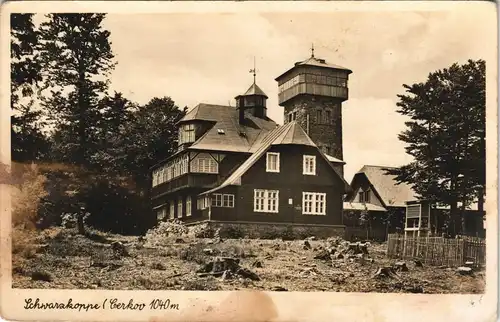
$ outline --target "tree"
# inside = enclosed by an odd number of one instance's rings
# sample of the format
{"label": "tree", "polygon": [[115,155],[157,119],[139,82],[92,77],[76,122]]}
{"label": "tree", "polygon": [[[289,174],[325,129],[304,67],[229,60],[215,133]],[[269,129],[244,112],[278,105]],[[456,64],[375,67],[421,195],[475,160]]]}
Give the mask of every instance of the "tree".
{"label": "tree", "polygon": [[[412,163],[386,172],[395,175],[398,182],[405,182],[412,185],[419,197],[440,204],[450,206],[450,229],[449,233],[453,235],[464,229],[463,213],[468,206],[479,197],[480,203],[484,194],[485,173],[485,62],[469,60],[466,64],[460,65],[456,63],[445,69],[430,73],[426,82],[403,86],[406,90],[406,95],[398,95],[399,100],[397,104],[399,113],[409,117],[411,121],[405,122],[407,129],[399,135],[399,139],[407,144],[406,152],[415,158]],[[461,203],[462,227],[460,227],[458,203]]]}
{"label": "tree", "polygon": [[128,173],[132,176],[137,184],[144,191],[149,190],[150,180],[149,170],[154,164],[160,160],[166,159],[176,151],[178,138],[176,123],[182,119],[186,112],[186,107],[182,110],[178,107],[170,97],[157,98],[155,97],[146,104],[138,107],[132,114],[131,118],[126,128],[125,140],[123,145],[124,153],[126,157],[124,161],[128,169]]}
{"label": "tree", "polygon": [[[50,14],[46,16],[48,20],[40,25],[40,56],[44,73],[45,88],[50,89],[50,94],[44,96],[43,105],[50,117],[54,130],[54,144],[53,155],[56,161],[74,165],[81,169],[74,180],[78,182],[87,182],[92,173],[88,171],[97,168],[93,162],[100,148],[99,131],[98,127],[102,122],[103,115],[101,109],[100,101],[106,94],[109,82],[108,78],[115,65],[109,37],[111,33],[101,27],[106,14],[82,13],[75,14]],[[83,234],[83,210],[78,217],[78,226]],[[79,186],[76,191],[71,191],[81,199],[80,195],[86,188]],[[79,205],[82,209],[86,209],[85,205]]]}
{"label": "tree", "polygon": [[110,32],[103,29],[102,24],[106,14],[51,14],[47,15],[48,21],[42,23],[40,28],[41,38],[41,55],[47,86],[51,93],[44,98],[44,105],[50,116],[59,139],[58,150],[61,161],[86,167],[91,167],[91,158],[98,148],[98,132],[96,126],[102,117],[99,102],[105,94],[108,87],[108,77],[115,65],[109,39]]}
{"label": "tree", "polygon": [[11,108],[13,113],[11,117],[11,135],[12,159],[19,162],[34,161],[44,158],[48,149],[48,142],[42,130],[44,123],[42,119],[42,111],[34,109],[34,90],[41,80],[40,65],[36,49],[38,42],[38,33],[32,20],[34,14],[12,14],[10,18],[11,30]]}
{"label": "tree", "polygon": [[93,157],[92,162],[93,166],[111,173],[121,175],[128,174],[127,170],[126,159],[127,152],[125,146],[126,142],[127,128],[130,124],[133,115],[133,111],[137,109],[137,105],[124,97],[122,93],[115,92],[113,96],[105,96],[100,102],[101,117],[97,127],[98,128],[99,148]]}

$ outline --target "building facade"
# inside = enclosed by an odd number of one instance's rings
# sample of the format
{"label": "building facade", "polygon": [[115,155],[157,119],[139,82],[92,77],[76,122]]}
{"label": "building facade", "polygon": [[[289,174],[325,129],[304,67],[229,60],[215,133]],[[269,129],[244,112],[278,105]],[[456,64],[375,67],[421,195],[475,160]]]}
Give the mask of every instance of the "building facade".
{"label": "building facade", "polygon": [[300,230],[307,234],[323,236],[343,234],[342,212],[344,195],[351,189],[343,177],[341,122],[341,102],[347,99],[347,78],[350,71],[313,57],[299,63],[276,79],[280,88],[280,104],[285,107],[285,125],[279,126],[267,116],[267,96],[255,81],[245,93],[236,96],[236,107],[205,104],[200,104],[190,110],[178,124],[179,134],[179,144],[177,152],[169,158],[158,163],[152,169],[152,197],[153,209],[159,220],[178,218],[189,224],[208,222],[220,225],[232,225],[262,236],[263,227],[273,228],[282,227]]}

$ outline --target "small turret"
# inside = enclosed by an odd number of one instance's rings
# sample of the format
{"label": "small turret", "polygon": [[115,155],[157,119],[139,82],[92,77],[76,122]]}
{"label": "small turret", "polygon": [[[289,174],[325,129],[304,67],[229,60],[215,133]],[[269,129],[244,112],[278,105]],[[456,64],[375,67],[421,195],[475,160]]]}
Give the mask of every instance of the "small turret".
{"label": "small turret", "polygon": [[247,91],[243,94],[235,97],[236,102],[236,106],[239,111],[239,120],[240,124],[244,122],[244,115],[246,110],[252,115],[256,117],[263,118],[267,118],[267,112],[266,103],[268,96],[259,87],[256,83],[256,77],[255,60],[254,62],[254,68],[249,71],[253,74],[254,79],[253,83]]}

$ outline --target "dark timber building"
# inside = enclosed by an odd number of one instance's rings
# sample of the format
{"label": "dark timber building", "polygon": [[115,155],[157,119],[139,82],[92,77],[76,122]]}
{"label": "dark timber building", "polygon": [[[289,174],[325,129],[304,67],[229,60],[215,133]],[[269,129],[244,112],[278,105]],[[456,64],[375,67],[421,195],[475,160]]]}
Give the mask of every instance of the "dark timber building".
{"label": "dark timber building", "polygon": [[324,60],[315,58],[313,53],[310,58],[297,64],[276,79],[279,87],[279,104],[284,106],[285,125],[279,126],[267,116],[267,96],[255,81],[245,93],[236,96],[236,107],[204,104],[200,104],[190,110],[178,124],[179,132],[179,150],[168,159],[158,163],[152,170],[152,196],[153,208],[159,220],[178,218],[188,223],[208,222],[214,225],[242,229],[249,236],[264,236],[271,230],[291,229],[301,233],[327,236],[343,233],[342,212],[344,195],[351,189],[343,177],[341,104],[348,98],[347,80],[351,71],[342,67],[329,64]]}

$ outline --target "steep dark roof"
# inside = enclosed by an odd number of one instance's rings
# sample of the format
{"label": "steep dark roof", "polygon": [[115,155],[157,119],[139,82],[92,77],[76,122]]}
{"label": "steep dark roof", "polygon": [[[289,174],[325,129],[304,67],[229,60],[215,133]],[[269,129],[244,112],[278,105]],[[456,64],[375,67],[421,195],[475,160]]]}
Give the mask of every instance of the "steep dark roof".
{"label": "steep dark roof", "polygon": [[295,120],[275,129],[267,134],[262,141],[256,144],[254,153],[239,167],[219,186],[201,194],[208,194],[230,185],[237,185],[241,184],[241,178],[269,149],[273,145],[295,144],[311,146],[316,148],[321,156],[325,159],[339,179],[343,181],[345,190],[346,192],[350,190],[350,186],[331,164],[327,158],[314,143]]}
{"label": "steep dark roof", "polygon": [[381,201],[387,206],[401,207],[405,207],[407,201],[417,200],[417,198],[415,193],[411,186],[405,183],[398,184],[394,177],[396,176],[386,174],[386,169],[394,169],[393,167],[370,165],[364,165],[355,175],[351,184],[353,184],[357,176],[364,174],[380,197]]}
{"label": "steep dark roof", "polygon": [[252,95],[258,95],[263,96],[267,98],[269,98],[268,97],[260,87],[255,83],[253,83],[249,88],[243,95],[243,96]]}
{"label": "steep dark roof", "polygon": [[314,57],[311,57],[303,61],[296,62],[294,66],[276,78],[275,80],[279,80],[282,77],[290,72],[290,71],[299,66],[313,66],[332,69],[343,70],[348,72],[348,74],[352,73],[353,72],[349,69],[338,65],[327,63],[326,60]]}
{"label": "steep dark roof", "polygon": [[190,146],[190,149],[227,151],[238,152],[250,152],[251,147],[258,139],[277,127],[277,124],[269,118],[259,118],[245,112],[245,124],[239,124],[239,116],[238,111],[235,107],[218,105],[204,104],[199,104],[189,112],[186,115],[181,121],[192,120],[201,120],[214,122],[214,124],[206,133]]}

